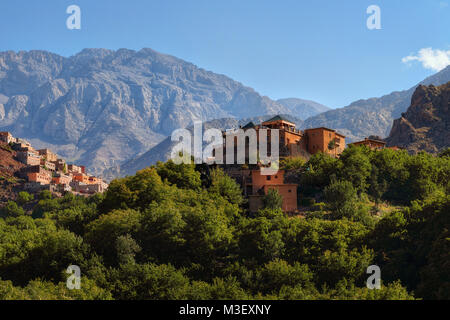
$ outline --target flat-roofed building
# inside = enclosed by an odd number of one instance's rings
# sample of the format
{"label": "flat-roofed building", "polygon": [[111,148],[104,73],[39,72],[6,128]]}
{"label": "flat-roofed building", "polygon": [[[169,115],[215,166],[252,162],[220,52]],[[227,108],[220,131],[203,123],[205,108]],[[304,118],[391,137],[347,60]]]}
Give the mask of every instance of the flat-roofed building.
{"label": "flat-roofed building", "polygon": [[35,172],[29,172],[27,173],[27,177],[29,182],[35,182],[43,184],[50,184],[52,181],[52,176],[51,172],[46,170],[41,167],[38,168],[41,168],[37,171]]}
{"label": "flat-roofed building", "polygon": [[50,149],[39,149],[41,150],[37,150],[40,156],[46,160],[50,162],[53,162],[58,160],[58,158],[57,154],[53,153]]}
{"label": "flat-roofed building", "polygon": [[322,152],[334,157],[338,157],[345,149],[345,136],[339,133],[335,130],[323,127],[316,128],[308,129],[304,130],[305,134],[307,137],[307,151],[311,154],[315,154],[319,152]]}
{"label": "flat-roofed building", "polygon": [[69,185],[72,180],[72,177],[69,175],[67,175],[59,173],[55,175],[54,175],[52,179],[52,183],[54,184]]}
{"label": "flat-roofed building", "polygon": [[89,184],[90,181],[89,180],[90,177],[87,175],[83,173],[72,173],[73,177],[72,179],[76,181],[78,181],[85,184]]}
{"label": "flat-roofed building", "polygon": [[41,163],[41,159],[38,153],[31,151],[20,151],[16,153],[17,160],[29,166],[40,165]]}
{"label": "flat-roofed building", "polygon": [[249,206],[250,212],[256,212],[262,208],[263,200],[264,196],[272,189],[278,191],[282,198],[282,210],[285,212],[294,212],[298,209],[297,202],[297,192],[298,184],[288,184],[284,183],[284,170],[279,170],[276,174],[270,175],[262,175],[260,170],[251,170],[251,179],[246,179],[244,189],[249,199]]}
{"label": "flat-roofed building", "polygon": [[79,166],[77,166],[73,164],[68,164],[70,165],[67,165],[68,172],[75,173],[83,173],[82,168]]}
{"label": "flat-roofed building", "polygon": [[2,131],[4,132],[0,132],[0,141],[8,144],[15,141],[14,137],[10,134],[12,133],[8,132]]}
{"label": "flat-roofed building", "polygon": [[351,145],[356,146],[360,146],[364,145],[368,147],[372,150],[381,150],[385,148],[387,143],[381,140],[373,139],[369,138],[365,138],[364,140],[356,142],[349,144],[349,146]]}
{"label": "flat-roofed building", "polygon": [[56,171],[56,166],[54,162],[52,162],[45,160],[41,158],[41,166],[45,167],[48,170],[52,171]]}

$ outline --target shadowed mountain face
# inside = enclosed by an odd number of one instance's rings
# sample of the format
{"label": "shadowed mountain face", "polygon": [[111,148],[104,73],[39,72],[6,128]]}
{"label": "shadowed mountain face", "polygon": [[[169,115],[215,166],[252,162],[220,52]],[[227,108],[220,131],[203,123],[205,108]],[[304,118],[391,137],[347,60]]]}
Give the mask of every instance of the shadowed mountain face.
{"label": "shadowed mountain face", "polygon": [[191,125],[193,120],[207,120],[230,117],[245,118],[270,114],[294,114],[290,108],[260,95],[253,90],[225,76],[206,71],[180,59],[148,49],[137,51],[122,49],[115,51],[103,49],[86,49],[71,57],[67,58],[44,51],[14,52],[0,52],[0,130],[9,130],[16,136],[27,138],[37,147],[49,147],[67,159],[89,167],[91,172],[97,174],[107,168],[145,152],[171,134],[173,130]]}
{"label": "shadowed mountain face", "polygon": [[[331,110],[312,117],[305,121],[303,128],[323,127],[323,126],[335,129],[347,136],[346,142],[351,142],[363,139],[371,135],[386,137],[389,133],[392,127],[393,120],[400,117],[401,113],[406,111],[411,102],[411,98],[417,86],[408,90],[392,93],[379,98],[374,98],[356,101],[348,106],[343,108]],[[422,85],[440,85],[450,81],[450,65],[447,68],[421,82]]]}
{"label": "shadowed mountain face", "polygon": [[432,85],[428,86],[419,85],[412,96],[411,104],[406,113],[403,113],[400,119],[395,120],[390,134],[386,141],[389,146],[398,146],[406,148],[409,152],[414,153],[421,151],[426,151],[432,153],[436,153],[445,148],[450,147],[450,83],[436,87]]}

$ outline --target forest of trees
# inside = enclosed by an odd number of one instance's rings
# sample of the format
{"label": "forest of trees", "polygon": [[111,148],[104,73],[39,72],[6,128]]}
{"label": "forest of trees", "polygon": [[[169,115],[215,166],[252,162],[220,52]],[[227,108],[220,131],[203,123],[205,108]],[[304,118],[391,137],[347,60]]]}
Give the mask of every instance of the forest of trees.
{"label": "forest of trees", "polygon": [[[67,194],[62,198],[54,198],[48,191],[35,196],[22,192],[16,202],[9,202],[0,212],[0,299],[450,299],[450,156],[448,151],[438,156],[423,153],[413,156],[403,151],[384,150],[372,151],[364,147],[349,147],[338,160],[323,154],[314,155],[308,162],[297,159],[283,161],[283,167],[290,170],[287,179],[299,185],[299,201],[312,209],[303,217],[286,215],[280,209],[280,200],[278,194],[269,194],[265,200],[265,207],[256,215],[248,215],[240,187],[219,168],[208,170],[201,166],[164,163],[139,171],[136,175],[112,181],[107,192],[87,198]],[[382,290],[366,289],[367,269],[371,264],[381,267]],[[69,265],[79,265],[82,274],[80,290],[66,289],[67,269]]]}

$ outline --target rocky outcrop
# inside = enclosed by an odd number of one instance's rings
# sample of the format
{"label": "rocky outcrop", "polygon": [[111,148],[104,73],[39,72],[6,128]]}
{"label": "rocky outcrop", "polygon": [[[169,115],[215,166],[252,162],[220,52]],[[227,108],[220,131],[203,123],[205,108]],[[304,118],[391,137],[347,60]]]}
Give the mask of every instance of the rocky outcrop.
{"label": "rocky outcrop", "polygon": [[391,131],[389,137],[386,139],[388,146],[399,146],[405,148],[412,153],[416,153],[420,151],[426,151],[432,153],[436,153],[450,146],[450,81],[444,85],[436,87],[432,85],[428,86],[419,85],[413,95],[411,100],[411,104],[406,113],[403,113],[399,119],[395,120]]}

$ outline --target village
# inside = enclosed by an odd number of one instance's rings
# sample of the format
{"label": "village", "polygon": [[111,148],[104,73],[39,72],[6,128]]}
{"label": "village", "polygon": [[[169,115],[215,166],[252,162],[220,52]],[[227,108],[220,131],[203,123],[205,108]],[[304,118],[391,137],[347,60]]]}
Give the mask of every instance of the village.
{"label": "village", "polygon": [[[245,131],[251,129],[256,130],[267,129],[270,134],[271,129],[275,129],[279,130],[279,159],[301,157],[308,160],[311,155],[321,152],[332,157],[338,158],[346,148],[345,136],[335,130],[324,127],[308,129],[302,131],[297,129],[295,124],[282,116],[278,115],[258,125],[251,122],[240,128]],[[255,213],[263,207],[263,200],[270,190],[275,190],[282,196],[282,210],[287,213],[296,213],[298,209],[298,203],[297,194],[298,185],[285,182],[286,170],[278,170],[277,174],[269,175],[263,175],[260,170],[256,168],[252,169],[239,166],[227,165],[222,169],[240,185],[246,198],[248,199],[249,209],[250,213]],[[348,144],[348,146],[365,146],[373,150],[380,150],[387,148],[385,143],[380,137],[370,137],[360,141]],[[248,144],[246,144],[246,164],[249,159]],[[395,147],[389,147],[390,149],[398,150],[401,148]],[[271,143],[269,134],[268,135],[268,144]],[[226,149],[222,150],[225,154]]]}
{"label": "village", "polygon": [[30,192],[35,193],[45,190],[47,190],[55,194],[63,194],[67,192],[79,195],[90,195],[98,193],[103,193],[108,188],[108,184],[100,178],[87,174],[85,166],[78,166],[74,164],[69,164],[63,159],[49,149],[43,149],[37,150],[31,146],[29,142],[23,139],[14,137],[10,132],[0,132],[0,142],[9,145],[16,153],[16,160],[26,165],[21,168],[17,174],[18,177],[26,180],[23,189]]}
{"label": "village", "polygon": [[[80,195],[89,195],[105,192],[108,187],[107,183],[100,178],[87,174],[85,166],[70,164],[48,149],[35,150],[27,140],[14,137],[8,132],[0,132],[0,142],[9,144],[16,153],[16,159],[25,165],[16,175],[28,181],[23,186],[26,191],[37,193],[45,189],[57,194],[63,194],[67,192]],[[323,127],[303,130],[298,130],[295,124],[282,116],[278,115],[258,125],[251,122],[239,128],[245,131],[251,129],[257,132],[261,129],[275,129],[279,130],[279,159],[300,157],[308,160],[311,155],[321,152],[337,159],[346,147],[346,137],[335,130]],[[276,174],[270,175],[263,175],[259,169],[243,165],[224,165],[223,170],[241,186],[244,196],[248,199],[249,211],[254,213],[263,207],[263,198],[268,194],[269,190],[276,190],[282,197],[282,208],[284,212],[295,213],[298,209],[298,184],[286,183],[285,170],[278,170]],[[379,138],[370,137],[363,140],[349,144],[356,146],[364,145],[373,150],[380,150],[386,148],[386,143]],[[246,164],[249,159],[248,143],[246,143]],[[269,136],[268,144],[272,144]],[[222,152],[226,153],[225,147]],[[396,146],[391,149],[398,149]]]}

